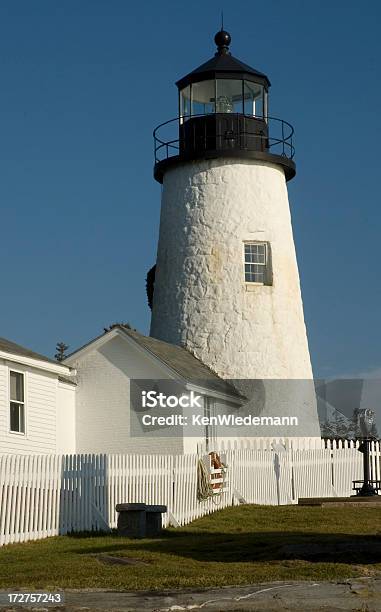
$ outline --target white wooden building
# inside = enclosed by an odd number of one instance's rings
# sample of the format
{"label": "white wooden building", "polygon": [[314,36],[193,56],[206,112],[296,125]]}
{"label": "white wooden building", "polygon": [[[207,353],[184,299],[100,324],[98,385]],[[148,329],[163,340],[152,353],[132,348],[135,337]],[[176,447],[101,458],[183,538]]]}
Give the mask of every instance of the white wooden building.
{"label": "white wooden building", "polygon": [[122,325],[118,325],[109,331],[78,350],[65,360],[65,364],[76,370],[76,402],[75,439],[76,453],[162,453],[164,448],[167,453],[178,454],[197,451],[197,446],[208,441],[215,442],[217,435],[215,430],[206,429],[202,437],[190,436],[184,431],[182,436],[173,436],[171,428],[167,429],[168,437],[149,435],[133,436],[130,430],[130,405],[131,381],[139,380],[150,381],[160,381],[167,380],[181,383],[188,390],[195,389],[202,396],[204,403],[212,406],[212,410],[221,412],[232,405],[240,405],[243,399],[234,388],[215,374],[211,370],[184,348],[145,336]]}
{"label": "white wooden building", "polygon": [[1,338],[0,343],[0,453],[36,454],[43,453],[64,453],[75,452],[75,441],[73,434],[75,423],[75,385],[72,381],[73,370],[69,366],[61,364],[12,342]]}
{"label": "white wooden building", "polygon": [[217,444],[217,428],[205,428],[202,436],[172,436],[170,427],[168,437],[152,435],[133,437],[130,431],[130,380],[171,380],[182,383],[187,390],[195,389],[202,397],[209,411],[220,413],[242,403],[242,398],[234,388],[220,378],[185,349],[142,335],[123,326],[116,327],[93,340],[67,358],[64,363],[58,363],[4,339],[0,343],[0,453],[28,454],[33,453],[163,453],[178,454],[195,452],[200,445]]}

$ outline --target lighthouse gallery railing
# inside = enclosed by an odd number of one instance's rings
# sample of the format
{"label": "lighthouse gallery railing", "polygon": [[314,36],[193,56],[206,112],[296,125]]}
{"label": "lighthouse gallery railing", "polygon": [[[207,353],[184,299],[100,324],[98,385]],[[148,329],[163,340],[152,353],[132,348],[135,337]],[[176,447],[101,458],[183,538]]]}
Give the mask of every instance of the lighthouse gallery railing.
{"label": "lighthouse gallery railing", "polygon": [[[292,160],[295,154],[295,150],[293,142],[294,130],[291,124],[281,119],[268,116],[265,123],[260,117],[256,118],[267,126],[266,133],[259,133],[250,128],[251,122],[239,121],[240,129],[235,135],[234,148],[248,151],[261,149],[286,158]],[[153,133],[154,139],[154,149],[155,163],[180,155],[181,147],[180,136],[182,128],[188,120],[197,117],[208,117],[208,115],[192,115],[192,117],[177,117],[163,123],[156,127]],[[194,131],[191,136],[199,148],[209,149],[207,132],[201,135],[195,124],[190,129]],[[251,115],[233,114],[240,119],[257,119]],[[213,137],[217,139],[226,137],[225,134],[217,132]]]}

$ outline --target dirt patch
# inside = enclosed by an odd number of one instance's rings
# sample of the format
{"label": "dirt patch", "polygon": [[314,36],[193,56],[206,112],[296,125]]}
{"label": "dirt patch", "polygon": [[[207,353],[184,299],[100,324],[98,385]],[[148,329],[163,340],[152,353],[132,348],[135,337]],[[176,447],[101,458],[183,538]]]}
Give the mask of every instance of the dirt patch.
{"label": "dirt patch", "polygon": [[96,557],[100,562],[106,565],[127,565],[131,566],[142,565],[148,565],[151,563],[142,559],[130,557],[118,557],[106,555],[100,555]]}

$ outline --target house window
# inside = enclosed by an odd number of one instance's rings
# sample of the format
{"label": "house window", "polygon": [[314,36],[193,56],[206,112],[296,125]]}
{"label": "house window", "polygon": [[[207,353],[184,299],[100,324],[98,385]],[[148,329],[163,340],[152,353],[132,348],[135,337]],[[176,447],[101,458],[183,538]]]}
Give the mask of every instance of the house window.
{"label": "house window", "polygon": [[10,431],[16,433],[25,433],[25,405],[24,382],[24,374],[19,372],[10,371]]}
{"label": "house window", "polygon": [[269,244],[265,242],[245,242],[244,245],[245,282],[249,283],[266,284],[271,284],[271,274],[269,256]]}

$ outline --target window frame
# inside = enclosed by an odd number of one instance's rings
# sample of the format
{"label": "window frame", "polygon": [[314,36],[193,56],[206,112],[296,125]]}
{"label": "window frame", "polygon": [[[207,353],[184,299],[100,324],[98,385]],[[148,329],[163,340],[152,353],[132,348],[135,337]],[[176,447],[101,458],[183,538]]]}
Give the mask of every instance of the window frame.
{"label": "window frame", "polygon": [[[244,114],[259,120],[265,120],[267,123],[267,109],[265,109],[265,105],[267,108],[267,98],[265,104],[266,92],[265,86],[261,84],[247,79],[243,79],[242,84],[243,94],[243,104]],[[248,94],[247,89],[253,90],[254,86],[259,87],[260,89],[260,94],[256,98],[252,97],[253,98],[247,97]],[[256,104],[257,101],[259,101],[261,105],[262,112],[258,113],[253,110],[257,111]]]}
{"label": "window frame", "polygon": [[[13,367],[10,364],[8,367],[8,433],[11,435],[21,436],[26,437],[27,433],[27,428],[26,407],[27,401],[26,392],[27,386],[26,382],[27,376],[27,372]],[[23,401],[13,400],[11,397],[11,373],[21,374],[23,378]],[[22,405],[23,411],[24,431],[11,430],[11,404],[17,404],[19,407],[19,412]]]}
{"label": "window frame", "polygon": [[[243,243],[243,266],[244,282],[246,286],[272,286],[273,282],[272,281],[271,253],[271,249],[269,241],[259,240],[244,240]],[[258,263],[250,262],[246,261],[246,256],[245,247],[248,245],[259,245],[265,247],[265,263]],[[246,265],[249,264],[263,266],[264,271],[263,276],[263,281],[255,281],[247,280],[246,275]]]}
{"label": "window frame", "polygon": [[[208,453],[211,450],[216,447],[218,436],[217,429],[217,425],[208,424],[204,426],[204,432],[205,446]],[[209,417],[216,416],[216,403],[213,397],[208,396],[204,396],[204,416]]]}

